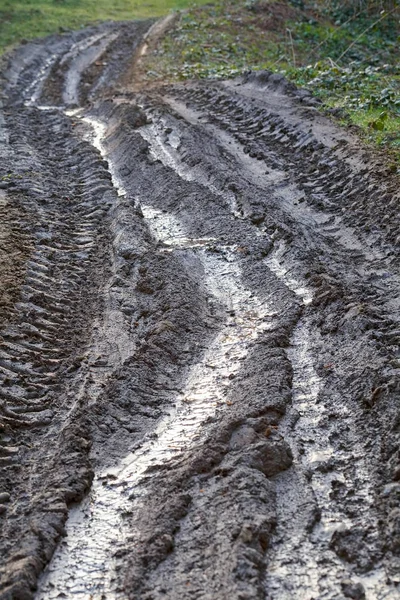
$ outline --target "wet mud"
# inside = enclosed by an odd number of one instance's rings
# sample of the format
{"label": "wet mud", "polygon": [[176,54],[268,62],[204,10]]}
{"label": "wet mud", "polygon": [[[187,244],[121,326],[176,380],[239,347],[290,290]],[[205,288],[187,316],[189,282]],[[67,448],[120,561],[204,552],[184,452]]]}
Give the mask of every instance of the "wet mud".
{"label": "wet mud", "polygon": [[142,59],[156,32],[170,25],[147,21],[106,24],[25,44],[3,60],[1,73],[0,134],[0,523],[1,531],[0,598],[5,600],[90,599],[343,599],[395,600],[400,595],[399,229],[397,180],[386,173],[384,162],[319,112],[315,98],[278,76],[263,72],[224,82],[199,82],[144,88],[141,83]]}

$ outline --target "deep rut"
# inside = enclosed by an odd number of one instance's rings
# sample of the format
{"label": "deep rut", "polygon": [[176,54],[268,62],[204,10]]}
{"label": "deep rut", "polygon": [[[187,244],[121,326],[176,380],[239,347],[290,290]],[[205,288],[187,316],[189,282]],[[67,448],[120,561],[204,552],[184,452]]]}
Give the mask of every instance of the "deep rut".
{"label": "deep rut", "polygon": [[134,93],[127,78],[143,54],[144,37],[152,22],[105,25],[20,46],[3,68],[0,209],[5,217],[0,226],[0,249],[6,257],[0,271],[9,291],[1,283],[0,412],[0,516],[2,529],[0,599],[92,598],[315,599],[365,598],[378,600],[399,598],[399,512],[400,476],[398,390],[399,299],[397,181],[381,177],[378,158],[372,171],[368,151],[316,110],[316,100],[281,77],[259,72],[234,81],[190,83]]}

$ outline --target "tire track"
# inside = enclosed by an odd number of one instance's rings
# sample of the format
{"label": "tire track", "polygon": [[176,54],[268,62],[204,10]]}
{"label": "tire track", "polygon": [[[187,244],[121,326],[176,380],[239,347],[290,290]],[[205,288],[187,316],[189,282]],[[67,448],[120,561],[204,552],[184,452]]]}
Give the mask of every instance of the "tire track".
{"label": "tire track", "polygon": [[[5,550],[1,573],[1,589],[5,596],[28,593],[33,578],[47,558],[42,555],[37,562],[29,559],[19,567],[11,540],[19,546],[19,556],[28,555],[36,531],[44,549],[53,549],[66,515],[65,499],[69,495],[78,499],[89,482],[90,476],[79,439],[75,439],[75,456],[83,458],[79,464],[82,480],[78,483],[72,479],[69,490],[62,464],[65,459],[57,453],[43,460],[47,448],[57,448],[61,438],[66,449],[73,429],[68,419],[60,426],[68,409],[68,389],[67,382],[82,362],[87,338],[86,327],[82,327],[90,317],[91,310],[99,304],[96,288],[102,277],[98,262],[98,254],[105,239],[101,222],[108,210],[111,190],[109,175],[89,146],[74,138],[68,120],[56,110],[41,114],[35,107],[8,119],[11,140],[18,139],[10,165],[13,185],[7,189],[10,199],[17,198],[23,209],[31,234],[31,246],[18,301],[14,306],[13,319],[1,330],[0,363],[1,490],[4,539],[8,541]],[[47,494],[47,506],[56,498],[62,510],[56,508],[34,526],[35,518],[44,512],[42,501]],[[44,482],[53,466],[58,474],[49,495]],[[29,511],[32,526],[27,532],[22,515],[24,510]],[[17,479],[20,471],[30,478],[28,486]],[[48,133],[45,139],[42,134],[44,124]],[[37,490],[30,483],[35,480],[38,486]],[[93,194],[93,181],[97,184]]]}
{"label": "tire track", "polygon": [[[80,283],[83,269],[89,264],[101,216],[107,209],[107,205],[102,206],[93,198],[82,207],[75,207],[73,198],[65,197],[58,202],[58,206],[38,207],[39,222],[35,234],[36,246],[27,265],[25,280],[12,325],[2,333],[3,350],[0,357],[2,373],[2,395],[4,400],[12,398],[15,407],[3,405],[4,417],[9,424],[24,426],[48,423],[51,414],[48,409],[52,402],[52,381],[56,382],[59,364],[65,356],[62,348],[74,334],[71,317],[74,312],[80,313]],[[71,167],[68,157],[73,147],[85,170],[83,184],[70,188],[70,195],[91,196],[93,170],[87,169],[88,158],[83,151],[79,152],[79,143],[68,139],[53,149],[53,163],[61,160],[61,169]],[[23,185],[30,188],[31,195],[45,195],[46,183],[50,184],[47,193],[51,190],[51,182],[43,181]],[[49,114],[46,123],[58,131],[61,119],[58,114]],[[37,385],[45,392],[38,394],[33,389],[28,397],[23,391]],[[40,412],[40,407],[46,412],[27,419],[25,412]],[[102,173],[96,164],[96,176],[98,180]],[[59,280],[58,288],[53,284]],[[95,208],[98,214],[92,214]]]}
{"label": "tire track", "polygon": [[[178,224],[170,224],[170,219],[147,207],[143,214],[157,223],[153,228],[171,251],[183,249],[192,253],[194,248],[204,268],[206,285],[210,297],[225,305],[225,309],[230,316],[221,332],[210,344],[201,361],[192,367],[181,395],[175,400],[171,398],[172,410],[170,415],[159,421],[151,439],[121,461],[120,465],[104,473],[100,472],[91,494],[83,506],[72,513],[67,528],[68,540],[56,554],[39,587],[37,599],[56,597],[61,593],[86,597],[87,594],[120,596],[116,591],[116,572],[110,559],[115,551],[116,545],[123,549],[127,534],[123,517],[124,513],[138,512],[146,501],[146,481],[150,467],[152,474],[157,468],[165,468],[181,454],[190,452],[191,447],[202,434],[202,426],[215,412],[216,407],[225,403],[226,387],[239,370],[251,344],[257,339],[258,331],[264,331],[271,327],[273,321],[270,309],[241,286],[239,272],[232,253],[227,250],[227,257],[214,258],[203,240],[191,240],[184,235]],[[176,228],[181,233],[176,236]]]}
{"label": "tire track", "polygon": [[[244,215],[239,216],[230,196],[226,193],[224,188],[218,190],[214,185],[214,181],[207,178],[210,171],[206,166],[199,167],[203,161],[198,160],[196,156],[196,150],[191,154],[185,149],[184,142],[190,143],[186,140],[195,139],[198,146],[202,146],[196,138],[196,132],[185,133],[186,124],[172,120],[169,116],[165,117],[165,112],[151,109],[148,112],[148,118],[153,123],[149,126],[145,126],[140,132],[144,139],[150,146],[150,162],[154,160],[158,170],[163,172],[165,178],[172,179],[165,175],[166,170],[172,169],[191,186],[183,186],[184,189],[193,189],[193,184],[198,184],[204,196],[204,187],[213,194],[217,194],[223,202],[224,210],[228,209],[233,212],[233,216],[242,220]],[[291,278],[287,279],[286,271],[288,271],[291,260],[289,249],[282,245],[277,245],[277,250],[270,259],[265,260],[268,267],[290,287],[291,287]],[[374,576],[365,576],[359,577],[355,576],[355,580],[350,584],[346,584],[352,589],[358,586],[357,582],[363,581],[366,589],[375,597],[379,597],[380,589],[384,587],[387,574],[377,568]],[[192,217],[186,216],[186,207],[180,198],[179,212],[180,218],[182,218],[193,227],[193,215],[196,214],[196,226],[194,230],[205,238],[210,237],[212,229],[209,224],[205,229],[200,224],[204,218],[204,216],[199,217],[200,213],[196,211],[195,200],[192,193],[190,197],[190,209]],[[319,588],[320,583],[317,584],[317,589],[327,597],[340,593],[341,585],[341,579],[344,586],[345,579],[348,575],[352,576],[352,570],[347,568],[339,570],[336,576],[332,576],[331,587],[328,589],[323,585]],[[367,497],[370,492],[367,492],[369,481],[374,479],[370,471],[367,476],[363,471],[364,468],[362,462],[357,465],[357,458],[350,453],[347,457],[343,457],[347,464],[353,460],[356,461],[355,469],[358,474],[353,476],[358,483],[363,482],[363,492]],[[311,518],[313,514],[318,515],[320,510],[324,516],[325,512],[323,506],[326,499],[323,492],[320,496],[311,490],[312,503],[311,510]],[[328,543],[329,539],[325,538],[321,543],[325,559],[329,563],[336,564],[337,560],[335,556],[335,546],[334,542]],[[318,517],[310,524],[309,519],[309,515],[305,514],[301,519],[306,538],[318,523]],[[374,511],[373,502],[373,494],[371,490],[371,494],[363,518],[360,514],[360,523],[365,522]],[[326,516],[328,520],[331,518],[338,529],[342,526],[346,532],[346,518],[339,515],[333,517]],[[294,282],[296,290],[303,294],[307,302],[311,301],[311,296],[305,285],[300,290]],[[154,199],[154,195],[150,192],[151,188],[150,178],[146,184],[141,184],[140,191],[146,190],[147,194]],[[163,189],[156,191],[156,197],[160,197],[160,206],[166,206],[165,195],[163,201]],[[338,243],[336,251],[341,258],[345,256],[345,252]],[[171,186],[170,182],[165,184],[170,187],[170,189],[182,189],[182,183]],[[172,567],[169,560],[167,562],[172,570],[179,570],[179,563],[175,563]],[[387,587],[386,593],[391,597],[391,594],[396,594],[394,588]],[[311,547],[317,552],[318,542],[314,539],[311,543]],[[359,259],[363,255],[360,251],[360,246],[356,244],[356,253]],[[350,233],[346,232],[344,244],[348,244],[349,237],[351,241]],[[165,568],[159,568],[163,578],[167,577]],[[326,289],[322,293],[320,290],[317,296],[332,292]],[[179,542],[184,546],[184,536],[179,536]],[[293,354],[294,366],[300,358],[296,358],[296,354]],[[303,564],[302,571],[304,573],[310,568]],[[173,586],[179,585],[175,578],[171,589],[177,589]],[[382,256],[378,254],[375,258],[376,261],[382,260]],[[317,466],[316,472],[318,472],[319,466],[318,461],[314,462],[314,467]],[[157,580],[156,574],[151,579],[154,585]],[[164,166],[163,170],[159,165],[160,159]],[[330,506],[326,510],[327,516],[331,510]],[[377,520],[372,528],[377,528]],[[146,102],[142,103],[148,111]],[[218,203],[221,211],[221,202]],[[171,230],[171,227],[166,227],[167,230]],[[175,126],[170,128],[170,123]],[[126,187],[131,187],[131,182]],[[295,384],[301,386],[301,382]],[[309,467],[301,467],[305,470]],[[332,255],[331,261],[335,259]],[[354,526],[347,524],[350,528]],[[296,275],[293,281],[296,282]],[[316,481],[319,479],[316,474]],[[327,485],[330,486],[330,479]],[[318,242],[314,242],[317,247]],[[295,336],[295,346],[297,344]],[[297,372],[299,367],[295,367]],[[218,159],[222,162],[222,158]],[[343,241],[339,238],[339,242]],[[298,393],[294,390],[294,394]],[[332,480],[336,480],[334,476]],[[332,534],[332,530],[328,536]]]}
{"label": "tire track", "polygon": [[[254,98],[250,106],[244,94],[231,94],[221,86],[209,87],[203,86],[180,93],[180,98],[187,99],[194,107],[198,107],[215,123],[232,134],[250,157],[266,163],[268,168],[284,171],[289,167],[291,174],[295,173],[305,201],[313,207],[335,213],[341,211],[341,207],[350,208],[352,224],[356,222],[359,227],[371,233],[379,229],[371,209],[379,200],[379,208],[383,207],[388,216],[387,220],[394,224],[392,230],[379,230],[383,238],[388,234],[388,239],[393,242],[397,234],[398,226],[395,203],[390,190],[382,198],[382,189],[359,164],[352,165],[351,150],[348,157],[338,159],[336,146],[326,146],[314,135],[312,127],[308,132],[301,122],[293,123],[273,110],[266,109]],[[250,80],[256,86],[267,87],[268,82],[260,75],[259,80],[256,75]],[[302,159],[305,155],[311,166],[305,174],[302,170]],[[349,211],[344,211],[345,220]]]}
{"label": "tire track", "polygon": [[[202,385],[210,377],[210,388],[216,385],[221,377],[222,371],[227,370],[223,377],[229,380],[235,369],[239,369],[241,363],[247,351],[246,346],[246,340],[248,336],[253,337],[258,334],[253,330],[258,310],[249,310],[253,304],[257,305],[257,301],[250,292],[241,299],[243,293],[238,283],[233,283],[239,278],[233,269],[233,278],[228,290],[218,290],[224,277],[221,268],[225,263],[224,254],[241,257],[241,250],[235,246],[229,251],[229,246],[219,246],[219,241],[208,238],[194,239],[184,232],[181,225],[173,219],[168,219],[165,215],[143,203],[142,210],[144,216],[152,219],[157,237],[164,239],[165,250],[161,248],[160,252],[169,254],[175,245],[182,252],[194,252],[200,257],[205,256],[201,260],[204,269],[212,274],[213,288],[212,295],[217,294],[218,304],[229,302],[225,309],[231,315],[225,329],[216,339],[217,347],[230,331],[229,337],[236,336],[233,332],[237,331],[238,341],[225,342],[230,346],[237,344],[240,355],[236,361],[231,364],[217,360],[221,365],[215,364],[215,370],[210,368],[208,355],[212,351],[214,362],[216,351],[212,343],[207,351],[203,363],[208,362],[205,366],[195,366],[200,373],[196,376],[188,374],[189,381],[198,378],[197,387],[202,381]],[[100,575],[103,552],[109,552],[107,543],[103,548],[104,536],[109,532],[113,540],[114,532],[113,527],[100,528],[103,533],[103,540],[98,539],[96,532],[101,530],[95,525],[104,519],[103,500],[104,493],[113,495],[113,500],[116,510],[110,517],[114,525],[120,520],[115,518],[125,505],[127,495],[131,486],[134,486],[135,479],[130,483],[123,468],[118,476],[121,480],[123,492],[122,498],[119,499],[121,492],[115,493],[114,484],[110,491],[104,488],[103,477],[99,475],[99,485],[95,486],[93,496],[71,519],[70,540],[55,558],[54,565],[50,567],[49,575],[45,576],[40,593],[45,595],[49,593],[50,584],[56,592],[75,589],[71,574],[76,570],[74,565],[81,564],[87,564],[88,572],[97,571],[102,579],[104,575]],[[154,442],[145,443],[143,447],[133,455],[140,464],[143,455],[144,466],[147,466],[149,458],[155,453],[155,457],[159,456],[163,437],[167,437],[165,443],[171,440],[171,432],[179,431],[180,423],[184,424],[191,414],[187,408],[188,404],[194,406],[194,410],[199,402],[199,417],[194,416],[194,423],[189,426],[196,429],[209,415],[209,411],[214,409],[212,404],[201,395],[200,402],[193,398],[193,402],[189,402],[189,396],[196,396],[195,389],[189,386],[188,392],[183,394],[179,404],[183,407],[183,411],[178,405],[175,421],[166,420],[172,425],[167,431],[162,421],[155,431],[156,434],[159,429],[165,431],[155,446],[155,451],[151,450]],[[104,152],[105,148],[100,138],[104,131],[98,121],[85,117],[83,121],[95,124],[97,133],[93,141],[99,149]],[[122,182],[112,162],[110,168],[114,183],[117,187],[122,198],[126,189],[126,180]],[[92,587],[86,576],[82,575],[81,595],[87,593],[89,587],[92,593],[100,593],[103,584],[99,583],[99,590],[95,582]],[[90,541],[86,548],[82,548],[80,541],[82,537],[82,531],[91,533],[87,536]],[[93,561],[94,552],[90,548],[97,548],[98,552],[103,547],[100,553],[100,563]],[[166,468],[165,458],[161,454],[160,468]],[[108,144],[115,147],[115,143],[108,138]],[[146,457],[147,446],[149,446],[149,456]],[[228,275],[228,283],[232,277],[232,275]],[[222,257],[218,258],[219,252],[222,252]],[[235,263],[227,270],[231,271]],[[228,213],[227,220],[231,218]],[[90,528],[87,530],[86,522]],[[232,355],[229,360],[234,360]],[[212,257],[216,252],[216,258]],[[132,134],[127,132],[128,137]],[[87,520],[90,513],[91,518]],[[132,487],[131,492],[136,488]],[[227,263],[231,262],[231,257]]]}
{"label": "tire track", "polygon": [[398,236],[393,183],[383,183],[365,167],[366,156],[351,139],[310,108],[316,103],[279,77],[263,73],[224,83],[196,82],[138,94],[128,93],[122,85],[151,22],[108,24],[26,45],[12,54],[5,76],[7,130],[0,143],[7,183],[5,200],[17,202],[16,220],[23,213],[24,227],[14,235],[25,242],[20,262],[27,260],[19,297],[2,332],[0,351],[2,461],[0,506],[5,560],[1,570],[0,596],[30,599],[39,575],[63,534],[70,503],[79,501],[95,480],[83,503],[70,510],[67,540],[61,543],[41,583],[38,599],[61,593],[143,599],[188,598],[339,597],[396,597],[396,520],[398,416],[395,409],[397,332],[394,325],[399,280],[394,244]]}

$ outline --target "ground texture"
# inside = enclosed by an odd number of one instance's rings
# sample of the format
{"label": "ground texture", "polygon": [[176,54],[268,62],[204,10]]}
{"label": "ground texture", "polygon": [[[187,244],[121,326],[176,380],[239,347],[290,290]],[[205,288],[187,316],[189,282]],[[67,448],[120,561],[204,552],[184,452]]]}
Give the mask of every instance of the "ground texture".
{"label": "ground texture", "polygon": [[0,327],[0,513],[1,535],[0,599],[14,600],[66,598],[189,599],[394,599],[400,596],[400,552],[399,261],[398,182],[385,172],[385,166],[350,135],[319,114],[317,101],[279,76],[263,72],[224,82],[194,82],[141,90],[134,73],[159,27],[149,22],[104,25],[23,45],[3,61],[0,118]]}

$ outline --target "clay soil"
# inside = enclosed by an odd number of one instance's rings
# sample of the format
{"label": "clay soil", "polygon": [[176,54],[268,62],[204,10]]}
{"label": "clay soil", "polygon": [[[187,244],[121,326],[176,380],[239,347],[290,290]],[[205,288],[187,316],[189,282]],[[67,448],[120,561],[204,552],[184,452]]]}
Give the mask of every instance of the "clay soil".
{"label": "clay soil", "polygon": [[394,599],[400,595],[400,555],[399,260],[398,181],[385,173],[386,164],[321,113],[315,98],[276,75],[260,71],[232,81],[205,81],[145,88],[135,82],[135,67],[150,41],[145,39],[152,21],[108,24],[24,44],[3,60],[0,131],[0,599],[7,600],[70,598],[160,600],[208,599],[337,600],[343,598]]}

